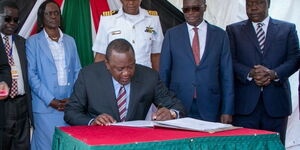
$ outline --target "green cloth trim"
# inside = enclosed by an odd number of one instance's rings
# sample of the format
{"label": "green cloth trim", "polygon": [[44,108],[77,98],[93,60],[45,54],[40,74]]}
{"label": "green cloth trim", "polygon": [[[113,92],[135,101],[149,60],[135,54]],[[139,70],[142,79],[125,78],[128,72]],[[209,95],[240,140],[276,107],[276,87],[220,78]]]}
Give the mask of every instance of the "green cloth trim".
{"label": "green cloth trim", "polygon": [[53,150],[285,150],[284,146],[280,143],[279,135],[275,134],[253,135],[233,136],[211,137],[189,138],[185,139],[164,141],[154,142],[146,142],[129,144],[119,145],[90,146],[81,141],[74,138],[57,128],[56,127],[55,134],[53,140]]}

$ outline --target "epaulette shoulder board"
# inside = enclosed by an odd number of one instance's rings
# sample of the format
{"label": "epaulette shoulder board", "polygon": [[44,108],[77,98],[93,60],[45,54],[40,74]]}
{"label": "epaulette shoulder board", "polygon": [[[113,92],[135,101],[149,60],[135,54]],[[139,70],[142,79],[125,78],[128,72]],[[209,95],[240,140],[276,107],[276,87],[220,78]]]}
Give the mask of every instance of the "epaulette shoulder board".
{"label": "epaulette shoulder board", "polygon": [[102,16],[110,16],[114,15],[118,13],[118,10],[114,10],[110,11],[106,11],[102,12]]}
{"label": "epaulette shoulder board", "polygon": [[154,16],[158,16],[158,12],[153,10],[147,10],[149,15]]}

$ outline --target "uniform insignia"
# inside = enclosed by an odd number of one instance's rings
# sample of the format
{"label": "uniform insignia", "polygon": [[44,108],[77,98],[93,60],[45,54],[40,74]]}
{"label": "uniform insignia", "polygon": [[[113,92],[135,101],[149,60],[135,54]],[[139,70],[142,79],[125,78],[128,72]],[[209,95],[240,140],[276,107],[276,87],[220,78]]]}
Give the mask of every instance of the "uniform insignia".
{"label": "uniform insignia", "polygon": [[110,16],[114,15],[118,13],[118,10],[114,10],[110,11],[106,11],[102,12],[102,16]]}
{"label": "uniform insignia", "polygon": [[155,34],[156,32],[153,27],[149,26],[147,27],[146,28],[145,32],[151,33]]}
{"label": "uniform insignia", "polygon": [[118,31],[112,31],[111,34],[114,35],[121,34],[121,30],[116,30]]}
{"label": "uniform insignia", "polygon": [[153,10],[147,10],[148,14],[152,16],[158,16],[158,12]]}

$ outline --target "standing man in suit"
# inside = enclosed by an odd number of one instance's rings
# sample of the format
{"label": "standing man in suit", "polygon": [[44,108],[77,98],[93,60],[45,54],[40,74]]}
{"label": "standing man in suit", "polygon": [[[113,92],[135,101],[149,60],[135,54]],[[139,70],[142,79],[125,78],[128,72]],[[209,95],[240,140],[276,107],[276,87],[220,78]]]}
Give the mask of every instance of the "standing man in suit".
{"label": "standing man in suit", "polygon": [[270,0],[246,0],[246,11],[249,19],[244,21],[227,26],[227,31],[229,36],[231,49],[233,57],[235,80],[235,108],[234,125],[250,128],[267,130],[280,133],[280,138],[284,144],[288,117],[291,113],[291,96],[290,87],[288,79],[297,69],[297,55],[299,48],[299,43],[295,25],[290,23],[273,19],[268,16],[268,9],[270,5]]}
{"label": "standing man in suit", "polygon": [[[3,91],[9,91],[9,89],[8,85],[11,85],[11,81],[10,66],[8,62],[6,53],[4,47],[1,46],[0,49],[0,90]],[[4,101],[1,100],[5,100],[8,96],[8,94],[6,94],[1,96],[0,97],[0,149],[2,149],[3,132],[4,128],[4,120],[5,122],[4,115],[5,117],[4,110]],[[0,15],[0,25],[1,27],[4,22],[4,12],[1,12]]]}
{"label": "standing man in suit", "polygon": [[210,121],[226,123],[231,123],[234,103],[233,82],[232,59],[230,54],[228,37],[225,31],[203,20],[203,15],[206,9],[206,0],[183,0],[183,10],[186,22],[167,31],[164,39],[163,44],[160,62],[160,75],[166,86],[175,93],[177,97],[181,100],[190,117]]}
{"label": "standing man in suit", "polygon": [[0,46],[1,51],[6,51],[5,56],[8,57],[3,60],[7,61],[10,65],[11,69],[11,74],[12,84],[9,86],[11,87],[9,95],[4,101],[4,115],[5,113],[4,122],[4,135],[2,149],[9,150],[25,150],[30,149],[30,120],[32,115],[31,110],[31,99],[30,90],[28,85],[27,68],[27,63],[25,51],[25,39],[15,34],[14,33],[18,26],[19,9],[15,3],[11,1],[2,1],[0,4],[0,13],[4,13],[4,22],[1,26],[1,35]]}
{"label": "standing man in suit", "polygon": [[107,48],[105,62],[99,62],[86,67],[82,69],[75,84],[72,96],[71,96],[70,101],[66,106],[64,120],[71,125],[108,125],[115,122],[135,120],[144,120],[151,103],[161,107],[156,113],[154,113],[153,119],[162,120],[174,119],[179,117],[184,117],[184,108],[177,98],[171,95],[161,81],[157,72],[147,67],[135,63],[135,56],[133,48],[129,42],[123,39],[116,39],[109,44]]}

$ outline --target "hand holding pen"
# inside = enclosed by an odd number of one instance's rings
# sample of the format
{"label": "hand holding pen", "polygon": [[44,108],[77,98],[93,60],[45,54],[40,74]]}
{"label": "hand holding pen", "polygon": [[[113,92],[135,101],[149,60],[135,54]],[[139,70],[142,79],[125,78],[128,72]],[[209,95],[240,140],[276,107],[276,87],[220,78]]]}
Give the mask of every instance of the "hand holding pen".
{"label": "hand holding pen", "polygon": [[163,107],[160,103],[157,107],[157,111],[153,114],[152,119],[154,120],[161,121],[173,119],[172,115],[171,114],[170,110],[165,107]]}

